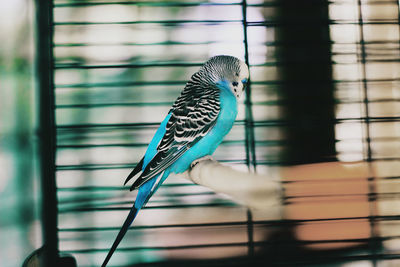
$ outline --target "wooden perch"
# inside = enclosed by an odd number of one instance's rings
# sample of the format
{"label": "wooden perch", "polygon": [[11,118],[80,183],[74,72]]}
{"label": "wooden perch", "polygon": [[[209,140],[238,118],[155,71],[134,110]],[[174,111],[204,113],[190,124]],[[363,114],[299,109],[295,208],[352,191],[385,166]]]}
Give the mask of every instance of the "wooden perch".
{"label": "wooden perch", "polygon": [[[340,188],[343,182],[348,182],[350,179],[359,178],[363,185],[367,182],[367,178],[372,176],[371,169],[366,162],[349,163],[335,162],[308,164],[283,167],[271,167],[269,173],[264,175],[247,173],[235,170],[228,166],[224,166],[216,161],[210,160],[204,160],[195,165],[192,170],[185,173],[185,177],[200,185],[207,187],[216,192],[225,194],[229,196],[235,201],[251,208],[260,209],[266,209],[273,205],[281,205],[282,201],[285,197],[298,196],[303,189],[303,195],[323,195],[328,193],[324,187],[315,186],[315,183],[324,183],[336,188],[334,192],[340,195],[348,193],[349,188],[344,187],[342,193]],[[289,183],[292,182],[306,182],[313,183],[307,188],[307,184]]]}
{"label": "wooden perch", "polygon": [[204,160],[195,165],[193,169],[188,172],[189,179],[196,183],[207,187],[216,192],[225,194],[232,198],[233,200],[251,208],[260,209],[264,209],[274,205],[281,205],[282,194],[282,187],[279,180],[274,180],[264,175],[251,174],[235,170],[228,166],[225,166],[216,161],[210,160]]}

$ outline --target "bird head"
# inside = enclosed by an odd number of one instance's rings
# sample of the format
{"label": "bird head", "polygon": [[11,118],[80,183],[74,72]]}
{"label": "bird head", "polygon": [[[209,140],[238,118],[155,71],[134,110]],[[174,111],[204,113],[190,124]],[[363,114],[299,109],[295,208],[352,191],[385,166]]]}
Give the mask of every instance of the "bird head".
{"label": "bird head", "polygon": [[248,67],[246,63],[233,56],[219,55],[211,58],[203,65],[200,71],[205,77],[208,82],[215,84],[220,88],[228,89],[236,98],[240,97],[247,85],[249,78],[249,71]]}

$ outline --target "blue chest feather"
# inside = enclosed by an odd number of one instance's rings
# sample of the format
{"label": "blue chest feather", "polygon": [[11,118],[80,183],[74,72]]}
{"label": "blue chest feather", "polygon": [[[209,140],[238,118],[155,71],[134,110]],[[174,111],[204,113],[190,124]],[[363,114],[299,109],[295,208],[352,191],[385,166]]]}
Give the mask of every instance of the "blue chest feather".
{"label": "blue chest feather", "polygon": [[192,162],[197,159],[203,157],[207,155],[211,155],[222,141],[224,137],[231,129],[236,118],[237,114],[237,102],[236,97],[232,94],[227,86],[222,83],[220,87],[220,111],[216,123],[209,133],[205,136],[199,141],[191,148],[178,160],[172,165],[169,171],[171,172],[180,173],[186,171],[189,167]]}

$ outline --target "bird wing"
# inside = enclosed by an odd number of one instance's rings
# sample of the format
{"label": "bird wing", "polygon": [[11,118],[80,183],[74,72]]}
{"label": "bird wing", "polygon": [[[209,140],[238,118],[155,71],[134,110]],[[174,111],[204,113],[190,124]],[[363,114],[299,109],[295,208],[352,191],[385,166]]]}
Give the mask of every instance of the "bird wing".
{"label": "bird wing", "polygon": [[170,111],[171,117],[166,126],[166,131],[157,148],[157,152],[145,168],[142,173],[132,186],[131,190],[135,189],[156,175],[167,169],[180,157],[210,131],[215,124],[220,110],[219,89],[212,87],[204,87],[195,82],[192,76],[192,81],[188,82],[185,88],[174,104]]}
{"label": "bird wing", "polygon": [[125,186],[127,182],[137,174],[141,171],[142,171],[143,161],[144,163],[144,156],[131,172],[126,179],[124,183]]}

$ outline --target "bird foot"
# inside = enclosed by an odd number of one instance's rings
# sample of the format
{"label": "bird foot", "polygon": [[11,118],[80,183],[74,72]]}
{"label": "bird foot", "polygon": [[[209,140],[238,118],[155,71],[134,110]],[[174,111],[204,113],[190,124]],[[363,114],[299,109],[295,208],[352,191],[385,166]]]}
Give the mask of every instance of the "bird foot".
{"label": "bird foot", "polygon": [[209,155],[202,157],[195,160],[191,163],[190,168],[191,169],[193,169],[196,165],[202,161],[209,160],[213,160],[213,158]]}

